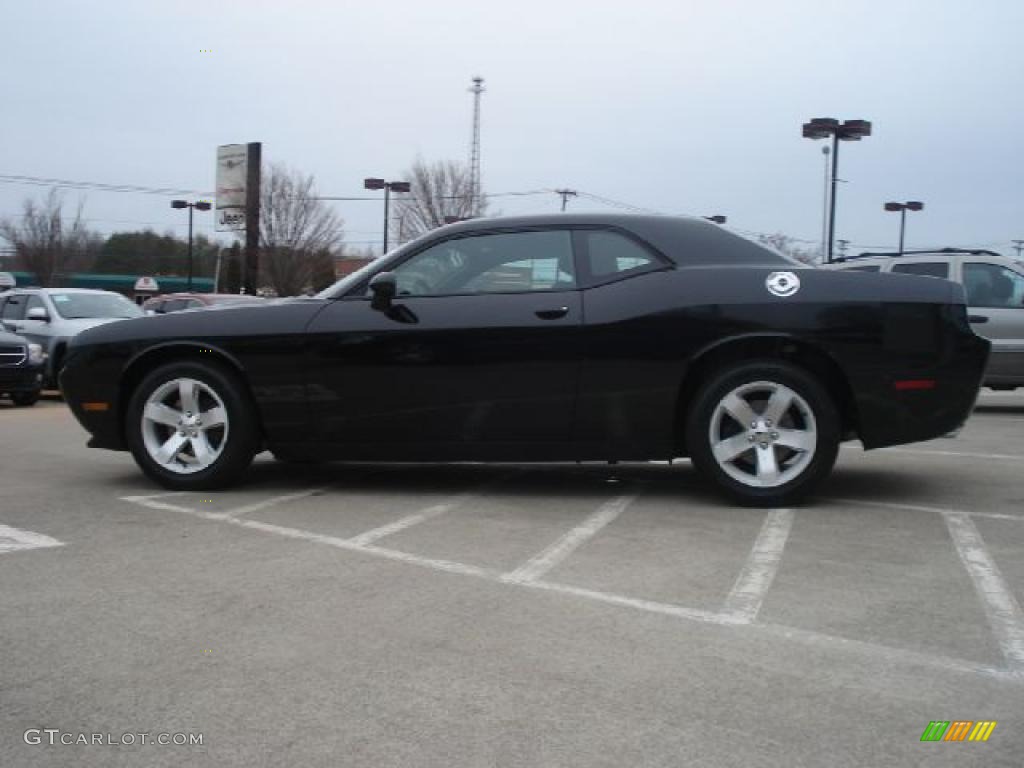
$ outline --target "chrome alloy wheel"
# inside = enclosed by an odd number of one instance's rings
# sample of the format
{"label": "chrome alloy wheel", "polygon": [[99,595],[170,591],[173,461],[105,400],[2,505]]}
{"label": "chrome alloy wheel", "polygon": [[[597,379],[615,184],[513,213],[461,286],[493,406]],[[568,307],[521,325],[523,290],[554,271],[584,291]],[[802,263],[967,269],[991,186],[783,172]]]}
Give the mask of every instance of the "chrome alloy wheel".
{"label": "chrome alloy wheel", "polygon": [[160,466],[177,474],[191,474],[207,468],[217,460],[227,443],[229,426],[227,411],[223,402],[214,390],[201,381],[190,378],[177,378],[161,384],[147,399],[142,412],[141,427],[144,446],[150,457]]}
{"label": "chrome alloy wheel", "polygon": [[799,476],[813,460],[818,441],[817,427],[814,415],[806,400],[789,387],[770,381],[756,381],[739,386],[723,397],[716,407],[710,422],[709,435],[712,454],[719,467],[733,479],[749,487],[768,488],[781,486]]}

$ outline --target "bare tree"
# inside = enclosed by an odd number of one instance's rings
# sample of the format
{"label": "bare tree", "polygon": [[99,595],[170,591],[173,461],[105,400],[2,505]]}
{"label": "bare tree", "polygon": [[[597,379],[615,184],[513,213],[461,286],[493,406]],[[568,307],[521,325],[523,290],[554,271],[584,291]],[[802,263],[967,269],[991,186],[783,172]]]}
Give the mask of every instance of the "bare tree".
{"label": "bare tree", "polygon": [[806,264],[815,264],[821,260],[821,249],[808,249],[799,247],[799,241],[782,233],[769,234],[762,234],[758,236],[758,241],[763,245],[771,247],[783,254]]}
{"label": "bare tree", "polygon": [[[445,224],[449,218],[471,218],[473,213],[471,170],[464,164],[453,161],[440,161],[429,164],[418,158],[403,176],[411,182],[411,195],[395,199],[394,214],[391,220],[391,234],[395,241],[400,244],[419,236],[430,230]],[[485,198],[481,191],[481,214],[486,210]]]}
{"label": "bare tree", "polygon": [[314,177],[274,164],[263,175],[260,208],[260,235],[261,259],[265,278],[280,296],[297,295],[324,281],[324,274],[333,274],[333,262],[342,253],[343,220],[315,196]]}
{"label": "bare tree", "polygon": [[0,219],[0,236],[12,246],[17,266],[33,274],[39,286],[54,286],[69,270],[89,268],[102,243],[102,238],[88,230],[81,216],[84,202],[80,201],[73,219],[67,223],[63,213],[63,199],[54,187],[40,204],[28,197],[23,201],[23,213],[18,217]]}

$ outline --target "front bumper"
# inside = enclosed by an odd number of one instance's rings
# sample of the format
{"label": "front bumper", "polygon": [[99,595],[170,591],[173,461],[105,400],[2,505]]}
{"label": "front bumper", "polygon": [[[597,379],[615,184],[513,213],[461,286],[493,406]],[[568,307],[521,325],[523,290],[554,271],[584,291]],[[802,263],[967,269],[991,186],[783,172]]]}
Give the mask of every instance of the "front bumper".
{"label": "front bumper", "polygon": [[43,364],[37,365],[25,365],[0,368],[0,392],[8,393],[36,392],[42,388],[43,378]]}

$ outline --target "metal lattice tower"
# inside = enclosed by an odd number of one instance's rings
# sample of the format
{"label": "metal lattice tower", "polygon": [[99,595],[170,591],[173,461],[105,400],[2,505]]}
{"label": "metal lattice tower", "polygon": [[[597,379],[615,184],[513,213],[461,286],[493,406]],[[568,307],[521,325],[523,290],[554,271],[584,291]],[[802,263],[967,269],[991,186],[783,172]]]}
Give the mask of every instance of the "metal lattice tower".
{"label": "metal lattice tower", "polygon": [[485,89],[483,85],[484,78],[477,76],[472,79],[473,85],[468,89],[474,96],[472,135],[469,164],[470,178],[470,216],[475,217],[480,216],[481,206],[480,133],[480,115],[481,95]]}

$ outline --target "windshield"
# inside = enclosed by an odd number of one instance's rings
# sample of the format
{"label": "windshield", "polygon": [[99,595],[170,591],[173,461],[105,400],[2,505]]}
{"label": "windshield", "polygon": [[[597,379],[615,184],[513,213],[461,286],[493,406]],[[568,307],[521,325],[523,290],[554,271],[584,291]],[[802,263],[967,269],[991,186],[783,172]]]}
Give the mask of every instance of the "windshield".
{"label": "windshield", "polygon": [[366,265],[342,278],[338,281],[315,295],[315,298],[325,299],[339,296],[365,278],[374,268],[380,264],[380,259],[370,260]]}
{"label": "windshield", "polygon": [[143,316],[142,310],[129,300],[119,295],[111,293],[57,293],[49,295],[59,315],[65,319],[79,319],[94,318],[98,319],[117,318],[131,318]]}

